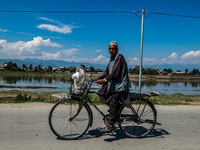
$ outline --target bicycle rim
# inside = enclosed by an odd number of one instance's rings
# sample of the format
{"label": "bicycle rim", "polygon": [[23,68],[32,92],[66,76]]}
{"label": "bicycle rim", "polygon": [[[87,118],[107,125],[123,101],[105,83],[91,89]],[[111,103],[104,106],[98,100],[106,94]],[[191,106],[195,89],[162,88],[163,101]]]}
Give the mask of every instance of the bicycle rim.
{"label": "bicycle rim", "polygon": [[132,113],[134,112],[129,108],[124,107],[121,111],[120,114],[120,120],[121,120],[119,124],[120,129],[124,132],[123,133],[129,137],[141,138],[147,135],[151,132],[155,125],[156,119],[156,114],[155,110],[150,102],[145,100],[133,100],[131,103],[132,107],[134,108],[138,115],[140,117],[136,117],[138,116]]}
{"label": "bicycle rim", "polygon": [[77,111],[79,108],[79,103],[81,103],[77,100],[70,99],[60,100],[57,104],[56,103],[50,112],[49,117],[49,124],[51,129],[55,135],[62,139],[75,139],[79,137],[85,133],[88,129],[89,127],[90,117],[88,109],[84,106],[81,108],[80,112]]}

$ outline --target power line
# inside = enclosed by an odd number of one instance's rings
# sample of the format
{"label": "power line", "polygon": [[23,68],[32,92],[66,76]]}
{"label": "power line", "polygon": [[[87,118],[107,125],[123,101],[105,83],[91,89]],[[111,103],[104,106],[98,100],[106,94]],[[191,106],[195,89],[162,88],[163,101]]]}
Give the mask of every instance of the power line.
{"label": "power line", "polygon": [[[138,12],[134,13],[138,18],[141,18],[141,16],[140,16],[136,13]],[[140,12],[141,12],[141,11],[140,10]]]}
{"label": "power line", "polygon": [[48,11],[41,11],[43,10],[39,11],[41,10],[37,11],[21,10],[0,10],[0,12],[6,12],[13,13],[11,12],[18,13],[133,13],[142,12],[140,11],[50,11],[52,10]]}
{"label": "power line", "polygon": [[149,12],[155,14],[167,15],[174,16],[183,17],[196,18],[200,19],[200,17],[198,16],[193,16],[183,15],[173,14],[163,13],[157,12],[147,11],[145,12]]}
{"label": "power line", "polygon": [[[134,13],[138,18],[142,18],[136,13],[141,12],[143,11],[52,11],[54,10],[46,11],[40,10],[36,11],[32,10],[0,10],[0,13],[4,13],[2,12],[9,13],[85,13],[85,14],[89,13],[87,14],[92,13],[97,13],[95,14],[100,13]],[[184,17],[195,18],[200,19],[200,16],[191,16],[185,15],[173,14],[165,13],[157,12],[149,11],[145,10],[145,12],[147,12],[152,13],[144,17],[147,17],[154,14],[167,15],[173,16]]]}

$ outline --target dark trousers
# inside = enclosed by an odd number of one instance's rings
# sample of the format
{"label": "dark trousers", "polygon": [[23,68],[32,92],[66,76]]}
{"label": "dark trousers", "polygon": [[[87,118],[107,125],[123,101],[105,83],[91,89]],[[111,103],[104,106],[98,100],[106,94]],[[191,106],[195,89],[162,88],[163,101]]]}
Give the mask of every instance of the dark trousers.
{"label": "dark trousers", "polygon": [[120,102],[121,102],[121,94],[119,93],[112,93],[109,98],[110,98],[110,100],[108,104],[106,105],[108,105],[110,109],[109,108],[110,112],[109,119],[109,123],[110,125],[114,125],[117,119],[119,110],[122,105]]}
{"label": "dark trousers", "polygon": [[99,95],[102,102],[107,104],[109,106],[110,110],[109,123],[110,125],[114,125],[117,119],[118,113],[119,110],[122,104],[126,107],[130,108],[131,106],[130,100],[130,96],[129,91],[121,91],[123,92],[109,93],[104,94]]}

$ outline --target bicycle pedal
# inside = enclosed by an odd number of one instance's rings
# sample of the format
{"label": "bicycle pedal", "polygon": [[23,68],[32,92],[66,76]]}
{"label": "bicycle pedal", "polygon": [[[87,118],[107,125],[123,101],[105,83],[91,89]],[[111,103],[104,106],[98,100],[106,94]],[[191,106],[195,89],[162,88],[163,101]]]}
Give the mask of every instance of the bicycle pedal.
{"label": "bicycle pedal", "polygon": [[106,135],[113,136],[117,134],[113,131],[106,133],[103,134]]}
{"label": "bicycle pedal", "polygon": [[153,124],[158,125],[163,125],[160,123],[156,122]]}

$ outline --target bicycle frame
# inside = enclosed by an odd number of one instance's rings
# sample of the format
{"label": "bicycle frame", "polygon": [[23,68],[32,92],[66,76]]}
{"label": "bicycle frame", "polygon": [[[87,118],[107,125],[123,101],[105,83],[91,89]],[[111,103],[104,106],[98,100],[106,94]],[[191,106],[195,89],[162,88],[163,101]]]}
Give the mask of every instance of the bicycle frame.
{"label": "bicycle frame", "polygon": [[[104,118],[105,120],[106,115],[89,99],[88,94],[89,93],[97,93],[95,92],[91,92],[90,90],[92,85],[94,81],[91,78],[92,74],[86,83],[85,81],[86,85],[87,83],[87,88],[84,95],[80,98],[81,100],[80,106],[76,113],[73,116],[74,119],[79,113],[82,107],[86,102],[87,105],[87,101],[94,106],[94,107]],[[135,117],[134,121],[138,123],[140,123],[143,121],[140,118],[143,114],[147,103],[150,103],[154,109],[156,114],[156,119],[157,117],[157,110],[154,105],[154,104],[149,101],[149,98],[151,95],[150,93],[146,93],[140,94],[142,93],[138,93],[137,92],[136,97],[133,98],[136,99],[134,98],[139,99],[147,100],[146,101],[145,106],[144,106],[141,114],[139,115],[138,116],[138,111],[140,108],[141,103],[136,111],[135,109],[134,109],[132,105],[131,104],[131,109],[133,113],[133,114]],[[86,106],[89,108],[92,118],[92,123],[91,121],[90,126],[92,126],[93,120],[93,116],[92,111],[89,105]],[[153,123],[156,125],[162,125],[156,121],[156,122]],[[156,93],[153,93],[153,96],[159,96],[154,94]],[[148,98],[144,98],[144,97],[148,97]]]}
{"label": "bicycle frame", "polygon": [[[90,90],[93,83],[93,82],[90,78],[88,81],[87,87],[88,86],[83,97],[81,99],[80,106],[77,111],[73,116],[73,117],[70,118],[70,120],[76,117],[79,113],[82,107],[86,102],[87,105],[87,100],[92,106],[93,104],[93,106],[104,118],[105,120],[106,115],[90,100],[88,96],[89,93],[97,93],[95,92],[91,92]],[[133,113],[136,117],[137,122],[141,121],[137,119],[141,117],[138,116],[138,114],[135,109],[131,106],[131,109]],[[90,106],[88,104],[88,106],[90,109],[91,115],[93,116]],[[91,125],[92,127],[92,124]]]}

